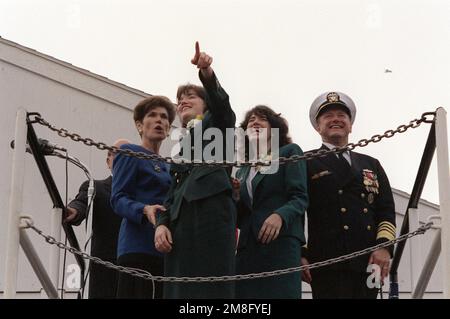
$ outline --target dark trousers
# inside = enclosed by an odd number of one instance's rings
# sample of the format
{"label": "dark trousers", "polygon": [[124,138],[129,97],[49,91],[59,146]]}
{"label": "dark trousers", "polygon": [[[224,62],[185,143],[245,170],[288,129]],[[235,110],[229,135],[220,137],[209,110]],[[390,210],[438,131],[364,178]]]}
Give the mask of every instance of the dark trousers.
{"label": "dark trousers", "polygon": [[312,281],[311,285],[312,289],[312,294],[314,299],[377,299],[378,288],[369,288],[367,285],[367,279],[370,274],[346,270],[326,271],[323,270],[319,271],[312,271]]}
{"label": "dark trousers", "polygon": [[[121,299],[125,298],[130,299],[161,299],[163,294],[163,287],[162,283],[133,276],[120,271],[119,276],[117,292],[117,298]],[[141,269],[151,273],[153,275],[163,276],[164,267],[163,262],[163,258],[161,257],[140,253],[131,253],[123,255],[118,258],[118,265],[126,267]]]}
{"label": "dark trousers", "polygon": [[[95,263],[91,262],[90,265],[89,288],[89,299],[114,299],[116,298],[118,279],[118,273],[117,271]],[[105,259],[107,258],[102,258],[103,260],[115,263],[115,260]]]}

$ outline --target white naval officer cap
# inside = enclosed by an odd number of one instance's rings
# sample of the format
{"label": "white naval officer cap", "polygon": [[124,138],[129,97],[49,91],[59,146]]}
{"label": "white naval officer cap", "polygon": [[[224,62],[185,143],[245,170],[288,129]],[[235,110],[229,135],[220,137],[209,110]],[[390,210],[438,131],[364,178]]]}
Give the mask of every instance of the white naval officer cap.
{"label": "white naval officer cap", "polygon": [[323,110],[329,106],[334,105],[338,105],[343,106],[349,115],[353,125],[356,115],[356,108],[354,103],[352,99],[347,95],[341,92],[333,91],[328,91],[318,96],[313,102],[310,108],[310,119],[311,123],[316,130],[317,128],[317,119],[319,115]]}

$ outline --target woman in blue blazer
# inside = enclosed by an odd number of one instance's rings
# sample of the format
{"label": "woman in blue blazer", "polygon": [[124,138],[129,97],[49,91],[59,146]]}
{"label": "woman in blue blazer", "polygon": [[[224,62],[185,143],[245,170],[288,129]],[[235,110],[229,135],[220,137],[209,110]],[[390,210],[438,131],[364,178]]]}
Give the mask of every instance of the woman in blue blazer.
{"label": "woman in blue blazer", "polygon": [[[165,211],[163,204],[171,183],[168,164],[160,161],[141,159],[124,155],[119,153],[114,158],[111,198],[111,205],[116,214],[123,218],[120,229],[118,243],[118,265],[146,270],[154,275],[163,275],[163,256],[154,248],[154,233],[155,216],[158,211]],[[125,144],[120,148],[142,153],[150,154],[158,154],[162,141],[168,136],[170,125],[173,121],[175,116],[175,109],[173,103],[165,96],[151,96],[140,102],[134,109],[134,122],[141,138],[141,145]],[[158,281],[153,288],[153,282],[120,272],[119,277],[117,298],[162,298],[162,284]]]}
{"label": "woman in blue blazer", "polygon": [[[237,171],[236,176],[240,183],[240,190],[238,204],[238,225],[240,232],[237,254],[237,274],[255,273],[299,266],[301,247],[305,242],[303,223],[303,216],[308,203],[306,179],[306,165],[304,161],[299,161],[294,163],[282,164],[276,169],[261,166],[256,168],[244,167]],[[293,143],[288,135],[288,128],[286,120],[267,106],[259,105],[248,111],[241,126],[246,132],[246,138],[249,149],[256,145],[260,145],[259,150],[252,153],[259,155],[253,159],[268,160],[275,159],[277,152],[280,157],[289,157],[293,155],[303,155],[302,149],[297,145]],[[301,298],[301,279],[299,271],[288,274],[258,279],[242,280],[236,282],[236,298]],[[271,145],[278,145],[270,139],[279,137],[279,150],[271,149]],[[278,129],[279,136],[271,134],[271,129]],[[267,147],[261,147],[262,143],[266,143]],[[265,129],[268,134],[263,134]]]}

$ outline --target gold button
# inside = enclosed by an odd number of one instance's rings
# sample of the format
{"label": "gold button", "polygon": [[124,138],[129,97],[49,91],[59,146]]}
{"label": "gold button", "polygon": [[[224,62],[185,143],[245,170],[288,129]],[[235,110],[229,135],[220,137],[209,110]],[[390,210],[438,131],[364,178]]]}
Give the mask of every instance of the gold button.
{"label": "gold button", "polygon": [[369,224],[367,227],[367,230],[371,231],[369,230],[371,230],[371,226]]}
{"label": "gold button", "polygon": [[341,212],[344,213],[348,210],[345,208],[341,208]]}
{"label": "gold button", "polygon": [[344,225],[343,229],[344,227],[344,230],[348,230],[349,228],[349,226],[348,225]]}
{"label": "gold button", "polygon": [[341,195],[343,194],[343,190],[338,190],[338,194]]}
{"label": "gold button", "polygon": [[363,193],[361,194],[361,198],[363,198],[364,199],[366,195]]}
{"label": "gold button", "polygon": [[363,210],[364,213],[367,213],[368,211],[367,207],[366,209],[365,207]]}

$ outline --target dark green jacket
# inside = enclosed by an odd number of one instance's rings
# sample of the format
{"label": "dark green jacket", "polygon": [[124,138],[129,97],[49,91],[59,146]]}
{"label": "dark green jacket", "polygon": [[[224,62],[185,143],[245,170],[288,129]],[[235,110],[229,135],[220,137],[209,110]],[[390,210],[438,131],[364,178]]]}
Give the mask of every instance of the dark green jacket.
{"label": "dark green jacket", "polygon": [[[173,177],[172,185],[165,203],[167,210],[159,219],[159,223],[167,225],[172,233],[173,245],[171,252],[165,255],[165,275],[178,277],[187,276],[214,276],[233,275],[235,271],[235,245],[236,213],[231,193],[230,169],[207,166],[194,167],[183,165],[172,165],[171,172]],[[235,115],[231,108],[227,94],[221,87],[215,77],[213,81],[207,81],[200,76],[208,95],[207,104],[208,110],[205,114],[200,131],[198,126],[190,130],[190,134],[183,139],[182,144],[189,140],[194,147],[194,141],[201,146],[196,149],[199,153],[208,152],[216,143],[203,135],[207,129],[213,128],[225,138],[226,128],[234,128],[235,122]],[[186,299],[205,298],[234,298],[234,282],[213,283],[165,283],[164,288],[164,298]],[[201,154],[195,154],[193,149],[183,149],[183,154],[191,154],[195,160],[201,160]],[[224,140],[220,148],[216,150],[216,155],[220,156],[226,145]]]}
{"label": "dark green jacket", "polygon": [[[241,185],[240,192],[240,200],[238,204],[238,226],[241,230],[239,242],[239,248],[244,247],[249,236],[257,238],[260,230],[265,220],[274,212],[278,213],[282,218],[283,224],[278,237],[288,236],[292,236],[305,243],[303,223],[303,218],[308,202],[306,178],[306,166],[305,161],[297,161],[299,162],[280,165],[277,173],[273,174],[263,174],[258,172],[252,180],[253,201],[251,202],[248,194],[246,181],[251,167],[245,167],[238,170],[236,176],[240,181]],[[302,155],[303,153],[300,147],[296,144],[292,143],[281,147],[279,151],[279,157],[289,157],[292,155]]]}
{"label": "dark green jacket", "polygon": [[[251,203],[247,188],[246,181],[250,168],[243,168],[236,173],[241,182],[240,200],[238,204],[238,225],[241,230],[237,254],[237,262],[236,273],[241,274],[256,273],[283,269],[300,266],[301,246],[305,241],[303,230],[303,216],[308,203],[306,180],[306,165],[304,161],[280,165],[277,172],[273,174],[262,174],[260,170],[252,180],[253,201]],[[288,298],[298,299],[301,295],[301,280],[299,271],[285,275],[260,279],[237,281],[236,286],[236,297],[244,299],[269,299]],[[268,244],[262,244],[257,238],[265,219],[275,212],[281,216],[283,222],[279,236]],[[279,148],[279,156],[288,157],[295,155],[303,155],[300,147],[295,144],[289,144]]]}
{"label": "dark green jacket", "polygon": [[[181,205],[184,198],[189,202],[210,197],[227,190],[231,191],[230,170],[225,168],[208,166],[193,167],[188,165],[171,164],[172,185],[164,205],[167,209],[168,214],[162,214],[157,223],[167,225],[178,218]],[[214,140],[205,140],[201,137],[207,129],[216,128],[221,131],[224,139],[221,145],[226,146],[226,128],[234,128],[236,119],[235,115],[231,108],[228,95],[222,88],[214,74],[214,80],[208,81],[202,77],[200,72],[200,78],[208,94],[207,99],[208,110],[204,115],[202,122],[202,131],[192,128],[189,135],[184,138],[190,138],[190,144],[182,140],[182,145],[191,145],[191,156],[183,156],[184,158],[198,160],[203,160],[198,154],[194,154],[194,145],[201,145],[201,151],[208,147],[213,147]],[[224,150],[220,151],[216,149],[217,155],[226,154]]]}

